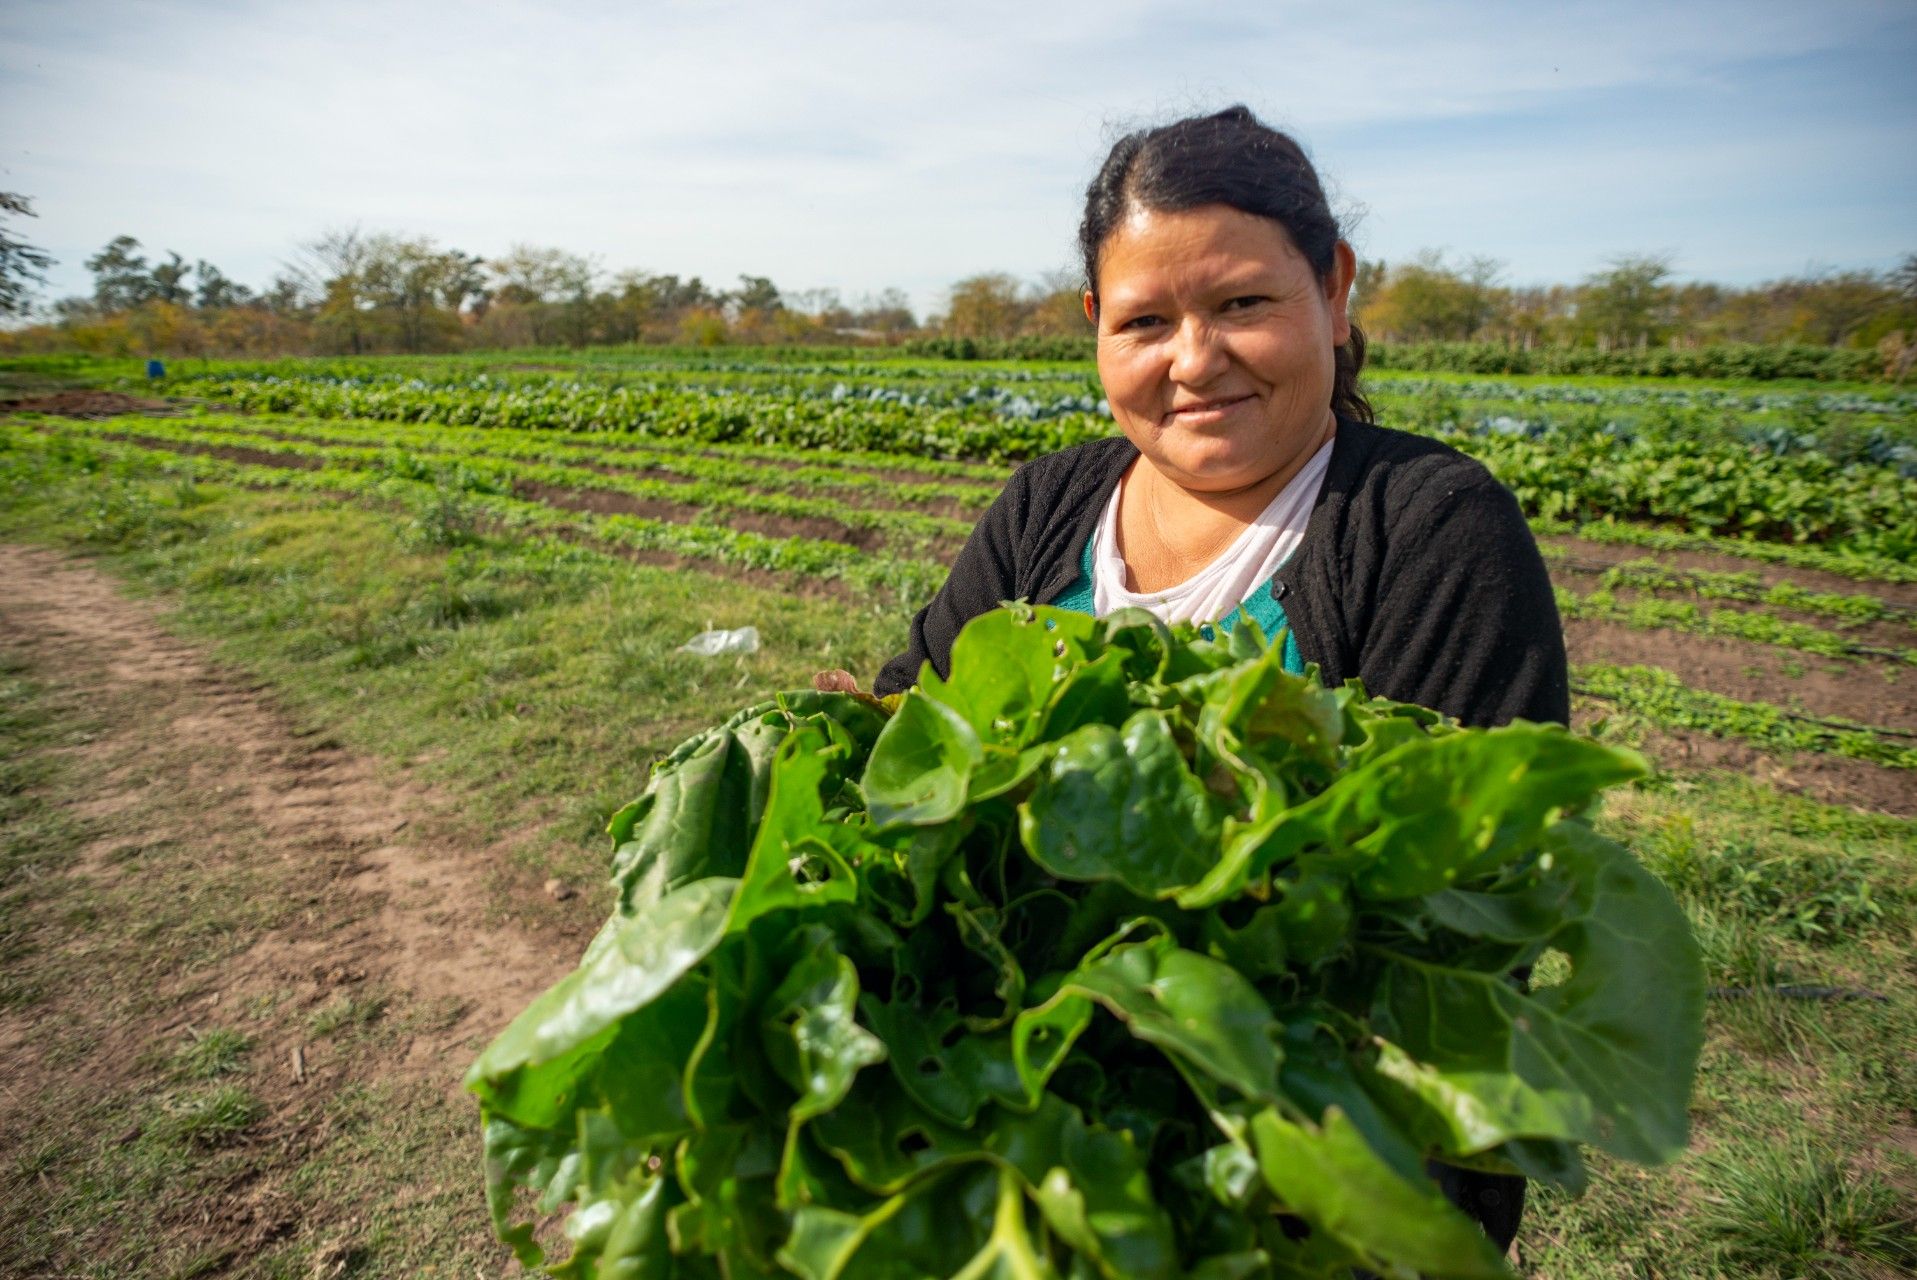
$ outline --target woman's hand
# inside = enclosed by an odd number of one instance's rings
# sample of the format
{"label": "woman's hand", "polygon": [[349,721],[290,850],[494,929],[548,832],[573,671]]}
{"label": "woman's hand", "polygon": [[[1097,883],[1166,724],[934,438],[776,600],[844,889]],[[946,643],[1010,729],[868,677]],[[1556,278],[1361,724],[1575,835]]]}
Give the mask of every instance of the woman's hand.
{"label": "woman's hand", "polygon": [[864,692],[859,686],[857,679],[849,672],[842,669],[832,669],[816,672],[812,679],[814,690],[821,692],[836,692],[852,694],[860,694]]}

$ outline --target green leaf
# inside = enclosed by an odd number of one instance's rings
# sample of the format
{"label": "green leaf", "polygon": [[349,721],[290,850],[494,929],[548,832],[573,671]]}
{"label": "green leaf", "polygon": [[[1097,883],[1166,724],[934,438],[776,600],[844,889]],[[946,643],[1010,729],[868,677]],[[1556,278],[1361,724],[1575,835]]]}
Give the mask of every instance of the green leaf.
{"label": "green leaf", "polygon": [[1066,976],[1059,990],[1093,999],[1125,1023],[1133,1035],[1177,1057],[1188,1069],[1236,1089],[1247,1098],[1277,1102],[1280,1053],[1276,1041],[1280,1029],[1263,997],[1236,971],[1214,959],[1177,947],[1171,939],[1162,935],[1147,942],[1123,944]]}
{"label": "green leaf", "polygon": [[1220,823],[1211,795],[1186,766],[1165,713],[1141,709],[1116,730],[1106,725],[1085,725],[1057,743],[1021,814],[1020,837],[1035,861],[1053,875],[1072,881],[1116,880],[1143,897],[1164,897],[1203,875],[1215,858]]}
{"label": "green leaf", "polygon": [[1287,1120],[1272,1108],[1258,1112],[1250,1121],[1249,1134],[1263,1178],[1284,1207],[1348,1248],[1358,1263],[1389,1274],[1417,1273],[1460,1280],[1507,1280],[1512,1275],[1477,1225],[1448,1203],[1430,1179],[1409,1179],[1377,1157],[1340,1110],[1333,1108],[1315,1125]]}
{"label": "green leaf", "polygon": [[858,895],[856,877],[847,856],[860,850],[864,842],[853,826],[826,820],[827,792],[836,792],[843,777],[847,750],[831,742],[823,728],[804,721],[782,743],[775,759],[764,813],[726,925],[728,933],[740,933],[756,918],[775,911],[854,901]]}
{"label": "green leaf", "polygon": [[615,848],[612,877],[624,913],[632,914],[686,882],[713,876],[737,877],[742,870],[764,802],[774,754],[790,729],[790,719],[775,703],[762,703],[737,713],[717,727],[685,741],[656,766],[644,795],[612,816],[609,826]]}
{"label": "green leaf", "polygon": [[495,1082],[522,1068],[555,1062],[603,1037],[608,1044],[619,1021],[650,1003],[696,966],[719,942],[737,880],[714,878],[694,882],[676,890],[645,911],[621,923],[608,944],[591,962],[569,975],[535,1000],[481,1055],[465,1076],[467,1085],[486,1098]]}
{"label": "green leaf", "polygon": [[1523,995],[1497,975],[1389,954],[1375,1018],[1388,1044],[1376,1067],[1380,1075],[1418,1097],[1444,1124],[1449,1149],[1469,1154],[1518,1137],[1590,1142],[1627,1159],[1650,1163],[1673,1159],[1688,1144],[1688,1095],[1702,1041],[1702,965],[1684,915],[1668,891],[1624,850],[1573,821],[1553,829],[1544,847],[1553,872],[1572,888],[1560,922],[1542,941],[1568,955],[1572,976],[1561,985]]}
{"label": "green leaf", "polygon": [[962,811],[972,775],[985,757],[977,732],[961,713],[927,696],[907,696],[879,736],[861,782],[873,826],[882,829],[905,825],[922,826],[949,821]]}

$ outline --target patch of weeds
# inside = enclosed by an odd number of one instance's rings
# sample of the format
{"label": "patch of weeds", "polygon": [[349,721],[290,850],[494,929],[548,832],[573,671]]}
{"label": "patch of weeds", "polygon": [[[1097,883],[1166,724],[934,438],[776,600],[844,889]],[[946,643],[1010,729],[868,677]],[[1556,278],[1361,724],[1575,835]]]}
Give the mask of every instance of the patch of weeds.
{"label": "patch of weeds", "polygon": [[196,1248],[167,1267],[163,1273],[167,1280],[193,1280],[197,1277],[215,1274],[227,1268],[233,1257],[233,1250],[225,1248]]}
{"label": "patch of weeds", "polygon": [[446,996],[412,1002],[403,1016],[396,1021],[397,1028],[408,1033],[431,1033],[446,1030],[457,1023],[467,1007],[467,1001],[455,996]]}
{"label": "patch of weeds", "polygon": [[407,542],[422,549],[444,549],[468,545],[478,540],[480,531],[480,511],[460,490],[443,484],[436,487],[432,496],[415,510],[406,530]]}
{"label": "patch of weeds", "polygon": [[152,1130],[156,1137],[203,1147],[215,1147],[231,1141],[249,1129],[263,1114],[264,1107],[246,1088],[236,1084],[227,1084],[181,1096],[167,1103]]}
{"label": "patch of weeds", "polygon": [[251,1038],[240,1032],[226,1028],[215,1028],[191,1039],[173,1055],[172,1064],[174,1072],[185,1079],[208,1080],[241,1071],[252,1044]]}
{"label": "patch of weeds", "polygon": [[327,1036],[344,1031],[349,1032],[363,1030],[379,1020],[386,1012],[390,1000],[383,993],[365,993],[338,996],[313,1012],[309,1019],[309,1029],[314,1036]]}
{"label": "patch of weeds", "polygon": [[1876,1174],[1852,1172],[1840,1158],[1813,1151],[1807,1143],[1760,1142],[1719,1151],[1700,1160],[1697,1171],[1706,1191],[1698,1218],[1699,1229],[1714,1243],[1719,1259],[1746,1274],[1816,1275],[1836,1277],[1873,1275],[1870,1263],[1894,1266],[1917,1264],[1917,1220],[1908,1215],[1894,1186]]}
{"label": "patch of weeds", "polygon": [[49,1141],[23,1152],[14,1162],[14,1176],[21,1181],[28,1181],[56,1168],[67,1154],[66,1146],[63,1141]]}

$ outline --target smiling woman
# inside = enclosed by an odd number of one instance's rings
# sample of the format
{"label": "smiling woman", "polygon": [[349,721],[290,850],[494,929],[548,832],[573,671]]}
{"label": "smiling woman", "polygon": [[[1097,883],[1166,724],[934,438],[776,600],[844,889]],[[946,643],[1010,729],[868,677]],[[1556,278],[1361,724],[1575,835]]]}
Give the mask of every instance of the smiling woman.
{"label": "smiling woman", "polygon": [[[1299,673],[1312,663],[1327,686],[1358,677],[1372,693],[1434,708],[1474,725],[1568,720],[1568,684],[1561,630],[1548,575],[1514,498],[1479,464],[1440,443],[1376,425],[1358,385],[1365,343],[1348,310],[1355,265],[1310,162],[1294,140],[1237,107],[1121,138],[1090,185],[1080,235],[1087,315],[1097,327],[1098,371],[1121,435],[1066,450],[1023,466],[976,527],[937,596],[913,619],[910,648],[885,666],[874,686],[882,694],[910,686],[926,663],[948,675],[952,641],[965,622],[1007,600],[1022,599],[1103,616],[1127,605],[1229,631],[1247,616],[1268,636],[1284,635],[1284,666]],[[1433,1176],[1504,1247],[1516,1234],[1525,1183],[1513,1175],[1433,1166]],[[1484,1164],[1507,1168],[1494,1150]]]}

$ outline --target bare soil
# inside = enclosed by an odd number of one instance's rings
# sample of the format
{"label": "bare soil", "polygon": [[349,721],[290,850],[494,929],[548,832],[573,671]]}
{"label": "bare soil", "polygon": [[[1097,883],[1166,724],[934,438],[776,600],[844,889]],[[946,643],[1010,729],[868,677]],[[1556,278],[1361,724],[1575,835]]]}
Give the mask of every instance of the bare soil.
{"label": "bare soil", "polygon": [[1728,638],[1692,635],[1662,630],[1634,630],[1615,623],[1573,619],[1564,624],[1567,653],[1573,663],[1599,661],[1618,664],[1655,666],[1673,672],[1687,685],[1744,701],[1769,702],[1813,717],[1835,717],[1883,728],[1917,732],[1917,670],[1877,661],[1829,659]]}
{"label": "bare soil", "polygon": [[[1702,733],[1659,730],[1648,735],[1642,747],[1662,771],[1673,774],[1726,773],[1742,775],[1781,792],[1797,794],[1820,802],[1880,811],[1904,818],[1917,818],[1917,785],[1909,771],[1888,769],[1867,762],[1827,754],[1800,752],[1787,759],[1766,753],[1742,741],[1718,738]],[[1605,714],[1602,705],[1574,714],[1572,727],[1584,729]]]}
{"label": "bare soil", "polygon": [[[566,510],[606,514],[622,514],[683,524],[692,524],[704,509],[697,506],[644,498],[609,490],[578,489],[523,481],[515,486],[516,496]],[[874,550],[884,546],[885,536],[876,529],[859,528],[820,518],[780,516],[727,509],[722,523],[728,529],[779,537],[803,537],[833,541],[862,550]]]}
{"label": "bare soil", "polygon": [[1595,542],[1571,536],[1540,537],[1539,542],[1558,547],[1581,562],[1605,566],[1650,558],[1672,569],[1749,573],[1768,586],[1785,580],[1809,590],[1854,594],[1866,591],[1892,603],[1917,607],[1917,584],[1873,581],[1866,583],[1840,575],[1810,569],[1771,564],[1711,552],[1654,550]]}
{"label": "bare soil", "polygon": [[123,438],[144,448],[164,450],[188,455],[207,456],[241,464],[271,466],[287,469],[318,470],[325,465],[321,459],[278,453],[241,446],[231,446],[208,443],[186,442],[136,435],[128,435]]}
{"label": "bare soil", "polygon": [[95,419],[131,414],[170,416],[180,411],[169,401],[132,396],[116,392],[92,390],[61,390],[0,398],[0,415],[16,413],[37,413],[78,418]]}
{"label": "bare soil", "polygon": [[[1917,614],[1907,620],[1885,619],[1859,623],[1757,602],[1692,597],[1650,596],[1631,590],[1620,590],[1615,593],[1618,599],[1627,603],[1640,598],[1686,598],[1707,612],[1720,610],[1769,614],[1784,619],[1803,623],[1838,633],[1851,643],[1893,650],[1917,648]],[[1554,583],[1583,595],[1600,588],[1600,575],[1547,563]],[[1874,587],[1884,584],[1853,583],[1849,594],[1867,593],[1876,594]],[[1792,578],[1799,585],[1803,585],[1802,578]]]}

